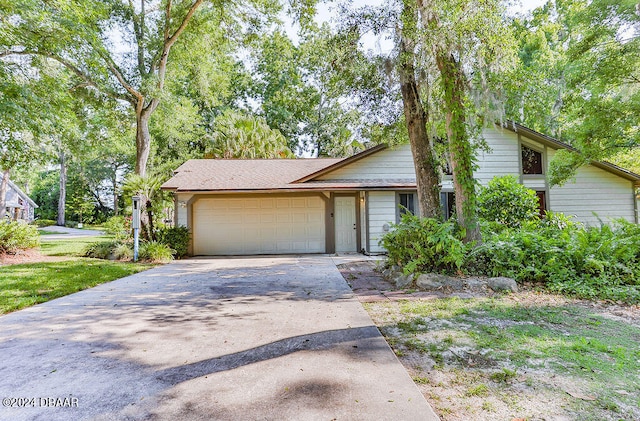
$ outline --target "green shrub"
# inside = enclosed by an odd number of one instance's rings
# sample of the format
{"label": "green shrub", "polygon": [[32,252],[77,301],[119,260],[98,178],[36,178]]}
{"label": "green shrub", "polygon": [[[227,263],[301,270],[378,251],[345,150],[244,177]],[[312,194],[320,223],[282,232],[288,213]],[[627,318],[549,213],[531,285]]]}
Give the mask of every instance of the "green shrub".
{"label": "green shrub", "polygon": [[131,223],[130,218],[126,218],[123,216],[114,216],[106,220],[103,225],[103,230],[108,234],[113,235],[116,239],[121,240],[128,238],[131,234]]}
{"label": "green shrub", "polygon": [[477,198],[478,212],[478,216],[487,221],[495,222],[510,227],[516,227],[520,226],[522,222],[538,218],[539,203],[538,199],[534,191],[527,188],[520,184],[515,176],[511,175],[506,176],[495,177],[489,182],[487,186],[481,189]]}
{"label": "green shrub", "polygon": [[613,299],[634,302],[640,301],[640,227],[625,221],[616,221],[613,226],[583,227],[560,214],[549,214],[545,220],[535,223],[524,223],[519,229],[511,228],[485,236],[484,243],[468,253],[467,268],[469,272],[494,276],[510,276],[521,282],[531,281],[544,283],[547,288],[553,291],[585,298]]}
{"label": "green shrub", "polygon": [[167,227],[159,229],[157,236],[159,242],[165,244],[174,250],[174,257],[181,258],[187,255],[190,236],[189,228],[185,227]]}
{"label": "green shrub", "polygon": [[111,241],[99,241],[88,245],[84,253],[84,257],[88,257],[102,259],[115,259],[114,255],[114,251],[121,243],[116,240]]}
{"label": "green shrub", "polygon": [[56,225],[57,221],[48,219],[38,219],[33,222],[33,224],[34,224],[39,228]]}
{"label": "green shrub", "polygon": [[39,235],[36,227],[35,226],[16,221],[4,222],[0,221],[0,253],[14,253],[19,250],[24,250],[39,247],[40,243]]}
{"label": "green shrub", "polygon": [[393,225],[392,229],[382,237],[380,243],[388,252],[390,262],[404,268],[405,273],[444,271],[453,271],[462,267],[466,252],[466,247],[462,240],[464,234],[458,230],[454,222],[442,222],[436,219],[422,218],[407,213],[402,216],[401,223]]}
{"label": "green shrub", "polygon": [[113,249],[112,253],[114,258],[118,260],[133,260],[133,249],[131,245],[127,243],[120,243]]}
{"label": "green shrub", "polygon": [[159,242],[153,241],[148,242],[144,242],[140,244],[139,253],[139,258],[142,260],[154,262],[166,262],[172,260],[174,251],[167,245]]}

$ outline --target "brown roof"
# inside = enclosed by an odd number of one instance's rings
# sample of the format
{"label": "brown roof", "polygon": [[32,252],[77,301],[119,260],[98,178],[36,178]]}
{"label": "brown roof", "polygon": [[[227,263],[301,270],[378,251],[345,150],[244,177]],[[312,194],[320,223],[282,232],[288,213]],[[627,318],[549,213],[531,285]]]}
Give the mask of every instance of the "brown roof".
{"label": "brown roof", "polygon": [[264,190],[279,190],[291,188],[304,188],[304,185],[292,186],[291,183],[307,175],[339,162],[343,158],[322,158],[318,159],[257,159],[251,160],[229,159],[193,159],[186,162],[176,170],[173,177],[162,185],[162,189],[180,191],[241,191]]}

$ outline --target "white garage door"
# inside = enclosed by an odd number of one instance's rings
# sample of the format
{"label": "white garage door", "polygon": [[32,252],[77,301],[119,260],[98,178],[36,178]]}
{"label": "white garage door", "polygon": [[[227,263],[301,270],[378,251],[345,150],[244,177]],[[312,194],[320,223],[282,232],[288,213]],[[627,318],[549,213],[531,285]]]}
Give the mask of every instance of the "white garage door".
{"label": "white garage door", "polygon": [[196,200],[193,205],[193,246],[195,255],[237,255],[260,254],[315,253],[325,253],[325,203],[319,196],[302,197],[269,195],[263,197],[259,196],[224,198],[205,198]]}

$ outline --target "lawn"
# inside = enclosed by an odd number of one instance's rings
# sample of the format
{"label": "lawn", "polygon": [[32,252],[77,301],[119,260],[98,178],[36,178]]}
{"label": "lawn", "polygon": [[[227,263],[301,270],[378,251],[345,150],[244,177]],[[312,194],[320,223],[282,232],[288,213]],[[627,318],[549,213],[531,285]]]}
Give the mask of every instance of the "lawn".
{"label": "lawn", "polygon": [[156,265],[150,264],[111,261],[81,257],[87,245],[102,240],[108,240],[108,237],[88,237],[59,240],[42,241],[41,246],[41,254],[47,256],[61,257],[61,260],[28,263],[0,266],[0,314],[6,313],[70,294],[146,270]]}
{"label": "lawn", "polygon": [[88,245],[100,241],[109,241],[111,238],[107,236],[101,236],[99,237],[87,237],[59,240],[41,240],[41,253],[48,256],[62,256],[79,257],[83,256]]}
{"label": "lawn", "polygon": [[572,301],[545,294],[521,293],[505,297],[453,298],[366,303],[365,307],[429,401],[442,419],[471,419],[478,420],[511,419],[640,420],[640,320],[637,309],[621,307],[614,309],[581,301]]}
{"label": "lawn", "polygon": [[114,262],[96,259],[82,258],[76,258],[54,262],[20,264],[0,267],[0,313],[6,313],[73,293],[107,282],[149,269],[154,266],[149,264]]}

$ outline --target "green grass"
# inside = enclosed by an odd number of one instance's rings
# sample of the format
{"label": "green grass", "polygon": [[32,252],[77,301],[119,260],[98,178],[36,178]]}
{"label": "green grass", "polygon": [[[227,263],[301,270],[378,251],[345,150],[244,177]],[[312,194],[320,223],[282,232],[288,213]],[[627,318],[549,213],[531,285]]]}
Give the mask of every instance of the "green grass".
{"label": "green grass", "polygon": [[57,240],[48,240],[41,241],[41,253],[50,256],[64,256],[79,257],[83,256],[86,249],[89,245],[102,240],[109,240],[112,238],[104,235],[99,237],[88,237]]}
{"label": "green grass", "polygon": [[42,229],[38,229],[39,236],[40,235],[63,235],[68,233],[62,232],[50,231]]}
{"label": "green grass", "polygon": [[9,312],[70,294],[151,268],[154,265],[114,262],[95,259],[78,258],[64,261],[23,264],[0,267],[0,314]]}
{"label": "green grass", "polygon": [[68,260],[0,266],[0,314],[6,313],[70,294],[146,270],[156,265],[85,258],[82,257],[88,245],[100,241],[108,241],[112,239],[107,236],[99,237],[73,238],[59,240],[46,240],[41,242],[41,253],[47,256],[68,257]]}

